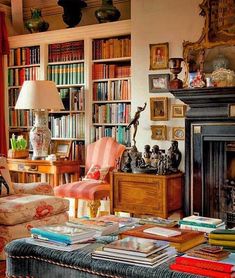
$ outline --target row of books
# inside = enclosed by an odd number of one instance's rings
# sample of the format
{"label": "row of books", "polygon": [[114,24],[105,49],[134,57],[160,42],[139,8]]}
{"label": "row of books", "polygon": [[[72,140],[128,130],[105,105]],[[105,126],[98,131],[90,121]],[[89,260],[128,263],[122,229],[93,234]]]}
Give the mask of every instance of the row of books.
{"label": "row of books", "polygon": [[49,116],[49,120],[50,128],[52,135],[53,138],[76,138],[83,139],[85,136],[84,129],[85,131],[85,118],[83,113],[78,113],[76,114],[57,116],[51,115]]}
{"label": "row of books", "polygon": [[21,66],[26,65],[39,64],[40,62],[40,47],[38,46],[33,46],[31,47],[21,47],[23,48],[10,49],[10,52],[8,58],[8,66]]}
{"label": "row of books", "polygon": [[68,88],[61,88],[59,89],[59,93],[65,108],[65,110],[74,111],[78,111],[85,110],[85,92],[83,87],[70,87]]}
{"label": "row of books", "polygon": [[9,110],[9,126],[12,127],[22,127],[33,126],[33,113],[31,109],[31,111],[27,110],[16,110],[12,108],[10,109]]}
{"label": "row of books", "polygon": [[114,126],[110,127],[104,126],[95,127],[93,126],[91,130],[91,135],[92,141],[96,141],[101,138],[104,137],[111,137],[121,144],[126,145],[124,146],[130,147],[131,145],[131,137],[130,130],[122,126]]}
{"label": "row of books", "polygon": [[49,55],[48,53],[48,58],[49,62],[71,61],[76,60],[83,60],[84,58],[84,41],[74,41],[72,42],[59,43],[51,44],[48,47]]}
{"label": "row of books", "polygon": [[185,217],[181,220],[179,221],[180,227],[180,228],[184,229],[188,229],[201,231],[207,233],[209,233],[215,230],[216,229],[225,229],[226,226],[224,221],[222,221],[222,219],[206,217],[199,216],[193,215],[191,216]]}
{"label": "row of books", "polygon": [[130,36],[127,36],[123,37],[115,38],[103,39],[99,39],[93,40],[92,50],[93,52],[93,59],[106,59],[124,57],[130,57],[131,55],[131,43]]}
{"label": "row of books", "polygon": [[20,92],[19,88],[11,88],[10,90],[9,88],[8,97],[8,104],[10,107],[15,106],[17,100],[19,95],[19,90]]}
{"label": "row of books", "polygon": [[129,65],[124,65],[110,64],[98,63],[94,63],[92,69],[92,76],[93,80],[101,79],[116,78],[121,78],[130,77],[131,75],[131,66]]}
{"label": "row of books", "polygon": [[70,159],[73,160],[80,161],[80,165],[85,165],[85,146],[84,141],[73,141],[72,144],[71,148],[71,152]]}
{"label": "row of books", "polygon": [[54,81],[57,85],[76,84],[83,84],[84,82],[84,63],[74,63],[72,64],[54,65],[50,65],[49,64],[47,73],[48,79]]}
{"label": "row of books", "polygon": [[96,101],[101,101],[120,100],[130,100],[131,98],[131,81],[129,80],[115,80],[117,81],[105,82],[94,82],[93,85],[93,100]]}
{"label": "row of books", "polygon": [[98,124],[107,123],[113,124],[120,123],[129,123],[130,119],[131,105],[127,103],[108,103],[106,104],[94,104],[93,109],[93,123],[100,123]]}
{"label": "row of books", "polygon": [[22,86],[23,82],[26,80],[38,80],[40,76],[40,67],[36,66],[33,67],[21,68],[12,68],[8,69],[8,86]]}

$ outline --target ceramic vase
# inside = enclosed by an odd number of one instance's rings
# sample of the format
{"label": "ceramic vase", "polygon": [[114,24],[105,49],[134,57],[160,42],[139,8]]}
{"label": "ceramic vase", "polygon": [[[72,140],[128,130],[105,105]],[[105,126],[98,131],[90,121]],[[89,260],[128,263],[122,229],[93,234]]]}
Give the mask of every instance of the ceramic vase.
{"label": "ceramic vase", "polygon": [[27,20],[25,24],[25,26],[30,32],[31,33],[42,32],[47,31],[49,27],[49,23],[43,20],[43,19],[41,15],[41,10],[36,8],[35,9],[31,9],[31,19]]}
{"label": "ceramic vase", "polygon": [[98,9],[95,11],[95,15],[99,23],[103,23],[117,21],[121,15],[119,10],[114,6],[113,5],[113,1],[111,0],[102,0],[102,6]]}

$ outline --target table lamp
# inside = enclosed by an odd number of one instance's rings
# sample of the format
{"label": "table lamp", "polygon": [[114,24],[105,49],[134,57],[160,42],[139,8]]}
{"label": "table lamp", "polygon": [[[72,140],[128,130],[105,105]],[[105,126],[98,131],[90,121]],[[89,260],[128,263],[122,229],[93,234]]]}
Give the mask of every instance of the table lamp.
{"label": "table lamp", "polygon": [[39,80],[35,81],[24,81],[23,85],[20,91],[20,93],[15,106],[15,109],[26,109],[33,110],[35,115],[35,119],[34,124],[30,132],[30,140],[33,150],[33,159],[44,159],[48,154],[48,150],[51,139],[51,133],[48,127],[48,110],[57,110],[64,109],[64,107],[55,84],[54,82],[50,81]]}

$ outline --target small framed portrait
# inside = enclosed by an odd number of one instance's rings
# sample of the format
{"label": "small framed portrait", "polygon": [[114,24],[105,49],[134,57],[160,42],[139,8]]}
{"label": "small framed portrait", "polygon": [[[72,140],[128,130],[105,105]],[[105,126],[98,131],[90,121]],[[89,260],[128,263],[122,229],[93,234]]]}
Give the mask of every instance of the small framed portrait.
{"label": "small framed portrait", "polygon": [[186,107],[186,105],[178,104],[173,104],[172,107],[172,117],[175,118],[181,118],[185,117]]}
{"label": "small framed portrait", "polygon": [[169,68],[168,67],[169,53],[169,44],[167,43],[162,43],[160,44],[150,44],[150,70],[165,69]]}
{"label": "small framed portrait", "polygon": [[168,120],[168,98],[166,97],[157,97],[153,98],[150,98],[150,111],[151,119],[152,121],[161,120],[163,121]]}
{"label": "small framed portrait", "polygon": [[167,138],[167,129],[166,125],[154,125],[152,126],[151,127],[152,134],[151,138],[155,140],[166,140]]}
{"label": "small framed portrait", "polygon": [[53,145],[53,153],[57,156],[55,157],[64,158],[69,158],[71,149],[71,141],[67,140],[54,140]]}
{"label": "small framed portrait", "polygon": [[168,91],[169,86],[170,74],[150,74],[149,77],[149,92],[153,93],[157,92]]}
{"label": "small framed portrait", "polygon": [[185,128],[183,127],[173,127],[172,130],[172,139],[175,140],[184,140],[185,138]]}

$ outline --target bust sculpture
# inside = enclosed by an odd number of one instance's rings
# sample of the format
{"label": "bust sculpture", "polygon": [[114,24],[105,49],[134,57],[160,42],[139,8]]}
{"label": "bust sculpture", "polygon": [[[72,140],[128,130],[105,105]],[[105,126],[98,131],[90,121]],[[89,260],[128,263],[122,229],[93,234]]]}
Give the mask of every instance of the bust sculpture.
{"label": "bust sculpture", "polygon": [[170,160],[171,164],[170,170],[174,172],[176,172],[178,171],[178,167],[181,161],[182,155],[178,147],[178,142],[174,140],[174,142],[173,140],[171,146],[168,150],[168,152],[167,154]]}

